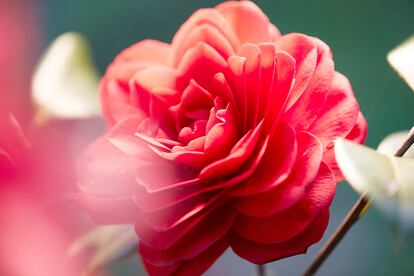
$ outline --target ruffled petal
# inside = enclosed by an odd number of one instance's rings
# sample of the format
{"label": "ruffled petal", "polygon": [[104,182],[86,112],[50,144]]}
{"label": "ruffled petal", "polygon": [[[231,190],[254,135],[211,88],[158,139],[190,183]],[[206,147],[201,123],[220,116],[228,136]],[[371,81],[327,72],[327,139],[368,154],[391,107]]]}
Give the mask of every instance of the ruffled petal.
{"label": "ruffled petal", "polygon": [[293,169],[288,178],[284,182],[270,190],[259,194],[240,198],[236,202],[235,207],[238,211],[248,216],[259,217],[268,216],[286,209],[294,205],[306,195],[310,185],[315,178],[318,172],[322,158],[322,145],[318,139],[309,133],[304,132],[300,132],[296,135],[298,147],[298,152]]}
{"label": "ruffled petal", "polygon": [[187,51],[181,60],[177,70],[179,77],[177,80],[176,87],[179,91],[183,91],[187,86],[190,80],[194,80],[203,87],[208,90],[210,90],[210,83],[215,74],[220,72],[225,73],[227,72],[227,62],[213,47],[203,42],[198,42],[195,46]]}
{"label": "ruffled petal", "polygon": [[214,262],[218,258],[222,255],[229,245],[227,238],[223,238],[193,259],[169,266],[154,266],[149,263],[144,261],[145,268],[149,274],[154,276],[175,275],[179,276],[196,275],[200,275],[206,271]]}
{"label": "ruffled petal", "polygon": [[285,242],[297,236],[301,233],[323,212],[329,207],[334,195],[336,186],[335,178],[328,166],[322,163],[318,174],[308,192],[304,198],[300,200],[297,204],[279,213],[266,217],[252,217],[241,215],[237,218],[233,229],[238,236],[259,243],[268,244]]}
{"label": "ruffled petal", "polygon": [[139,61],[144,62],[148,62],[156,64],[168,65],[169,56],[171,51],[171,47],[169,44],[154,40],[144,40],[135,44],[124,50],[116,57],[115,62],[137,62]]}
{"label": "ruffled petal", "polygon": [[325,231],[329,221],[329,211],[325,210],[309,227],[298,236],[285,242],[273,244],[264,244],[258,243],[244,239],[235,234],[232,236],[230,241],[232,250],[242,258],[256,264],[264,264],[295,255],[304,254],[307,252],[308,247],[317,242],[321,239]]}
{"label": "ruffled petal", "polygon": [[[150,247],[141,242],[139,250],[141,257],[147,262],[157,266],[163,266],[172,265],[184,261],[188,261],[194,258],[206,250],[225,236],[230,228],[236,216],[236,212],[229,208],[222,208],[212,213],[198,224],[179,241],[167,249],[161,250]],[[218,227],[211,228],[211,224],[216,222],[218,220],[222,222]],[[162,231],[159,235],[163,235]]]}
{"label": "ruffled petal", "polygon": [[215,8],[224,16],[233,29],[242,44],[248,43],[273,42],[280,34],[274,26],[271,26],[269,19],[253,2],[247,1],[228,1],[219,5]]}
{"label": "ruffled petal", "polygon": [[[194,43],[189,43],[189,42],[203,41],[208,44],[212,42],[211,46],[218,52],[223,54],[230,51],[229,44],[234,51],[239,47],[240,43],[230,24],[227,21],[224,16],[214,9],[200,9],[193,14],[180,28],[175,35],[172,42],[172,49],[171,64],[174,66],[178,66],[183,56],[190,46],[194,46]],[[194,30],[198,30],[198,35],[193,36]],[[224,44],[217,43],[224,40]],[[226,59],[228,57],[222,56]],[[200,26],[204,26],[201,29]]]}
{"label": "ruffled petal", "polygon": [[317,118],[320,111],[324,108],[327,96],[330,93],[332,80],[334,75],[334,64],[332,59],[332,55],[328,46],[320,40],[313,38],[316,45],[318,54],[316,67],[311,79],[305,90],[297,100],[287,111],[284,115],[284,119],[290,123],[297,131],[308,130],[313,124]]}
{"label": "ruffled petal", "polygon": [[325,147],[330,143],[336,139],[345,137],[349,133],[356,123],[359,111],[359,107],[354,95],[350,84],[347,78],[338,72],[335,72],[329,93],[326,97],[325,104],[319,112],[315,122],[309,129],[308,131],[317,136],[321,140]]}
{"label": "ruffled petal", "polygon": [[130,95],[129,82],[133,75],[139,71],[153,65],[167,65],[166,61],[170,58],[170,45],[157,41],[151,40],[146,40],[137,43],[120,53],[114,61],[109,67],[104,77],[101,81],[99,89],[102,109],[105,119],[111,124],[135,113],[139,113],[138,109],[130,103],[129,99]]}
{"label": "ruffled petal", "polygon": [[[365,140],[367,133],[367,124],[361,112],[358,112],[358,116],[357,121],[355,125],[350,132],[346,135],[346,139],[362,144]],[[323,161],[328,164],[328,165],[334,173],[336,177],[336,181],[339,182],[344,179],[343,175],[336,161],[334,149],[333,144],[327,147],[325,153],[324,151]]]}
{"label": "ruffled petal", "polygon": [[293,105],[302,94],[308,85],[314,73],[316,65],[317,59],[317,49],[313,38],[307,36],[302,34],[295,33],[291,33],[283,36],[278,39],[275,44],[276,49],[287,52],[295,59],[296,63],[296,69],[295,80],[287,106],[288,109]]}
{"label": "ruffled petal", "polygon": [[256,147],[260,137],[262,124],[260,123],[256,128],[251,130],[243,137],[237,142],[230,152],[228,156],[222,159],[217,161],[202,169],[200,173],[199,178],[206,181],[221,178],[233,174],[239,170],[246,162],[250,158]]}
{"label": "ruffled petal", "polygon": [[232,190],[230,194],[234,196],[248,196],[267,191],[278,185],[288,177],[295,161],[297,152],[297,144],[295,131],[289,125],[282,123],[276,131],[270,137],[269,144],[257,170],[253,174],[253,175]]}

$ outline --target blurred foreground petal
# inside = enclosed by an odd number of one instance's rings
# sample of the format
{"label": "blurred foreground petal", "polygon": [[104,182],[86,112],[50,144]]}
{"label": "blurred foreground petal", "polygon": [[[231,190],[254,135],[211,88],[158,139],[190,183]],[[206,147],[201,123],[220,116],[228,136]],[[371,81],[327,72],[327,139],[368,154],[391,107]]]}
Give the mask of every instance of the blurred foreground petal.
{"label": "blurred foreground petal", "polygon": [[397,72],[407,83],[414,91],[414,35],[405,41],[390,52],[387,57],[388,61]]}
{"label": "blurred foreground petal", "polygon": [[56,39],[45,53],[37,68],[32,82],[33,98],[34,102],[38,105],[39,111],[42,116],[73,119],[74,118],[86,118],[99,115],[100,113],[97,90],[99,78],[95,65],[93,64],[88,43],[82,35],[75,33],[66,33]]}

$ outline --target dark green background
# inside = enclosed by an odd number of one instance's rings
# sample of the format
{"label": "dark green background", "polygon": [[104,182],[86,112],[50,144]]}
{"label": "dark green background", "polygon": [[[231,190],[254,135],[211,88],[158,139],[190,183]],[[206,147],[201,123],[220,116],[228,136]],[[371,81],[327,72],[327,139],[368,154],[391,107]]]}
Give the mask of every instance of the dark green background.
{"label": "dark green background", "polygon": [[[330,45],[333,52],[337,70],[348,76],[352,83],[355,92],[369,125],[368,145],[375,147],[385,135],[394,131],[409,128],[413,125],[414,109],[414,93],[399,79],[386,62],[386,53],[414,32],[414,1],[410,0],[393,1],[377,0],[291,0],[289,1],[255,1],[278,27],[283,33],[300,32],[319,37]],[[122,0],[118,1],[100,0],[45,0],[41,2],[46,41],[50,41],[59,34],[68,31],[78,31],[84,33],[89,39],[94,49],[95,59],[102,72],[117,53],[134,42],[147,38],[152,38],[168,42],[181,24],[196,8],[213,6],[220,1],[160,0]],[[349,234],[336,250],[320,271],[320,275],[414,275],[414,239],[409,239],[404,249],[393,250],[391,237],[387,227],[376,210],[370,210],[365,217]],[[227,252],[209,271],[206,275],[253,275],[255,267],[234,256],[232,252]],[[324,238],[330,234],[358,196],[344,183],[339,185],[337,195],[333,205],[331,224]],[[267,266],[278,275],[299,275],[317,251],[321,244],[312,247],[307,255],[290,258]],[[137,258],[132,261],[121,263],[113,269],[120,275],[137,275]]]}

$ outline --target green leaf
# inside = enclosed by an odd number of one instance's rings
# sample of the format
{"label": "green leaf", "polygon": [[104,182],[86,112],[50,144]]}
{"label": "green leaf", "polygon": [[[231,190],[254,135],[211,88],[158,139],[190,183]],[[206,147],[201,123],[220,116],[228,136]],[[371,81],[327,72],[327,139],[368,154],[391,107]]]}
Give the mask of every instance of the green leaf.
{"label": "green leaf", "polygon": [[39,109],[39,113],[48,117],[65,119],[86,118],[99,115],[100,110],[97,91],[98,89],[99,76],[91,57],[89,45],[83,36],[77,33],[65,33],[57,38],[49,47],[44,54],[35,72],[32,82],[32,96],[35,103]]}
{"label": "green leaf", "polygon": [[92,249],[93,253],[86,266],[82,274],[83,275],[91,275],[99,269],[131,255],[137,251],[138,244],[138,240],[132,225],[112,225],[108,226],[99,226],[86,233],[74,242],[68,250],[68,256],[73,257],[77,256]]}

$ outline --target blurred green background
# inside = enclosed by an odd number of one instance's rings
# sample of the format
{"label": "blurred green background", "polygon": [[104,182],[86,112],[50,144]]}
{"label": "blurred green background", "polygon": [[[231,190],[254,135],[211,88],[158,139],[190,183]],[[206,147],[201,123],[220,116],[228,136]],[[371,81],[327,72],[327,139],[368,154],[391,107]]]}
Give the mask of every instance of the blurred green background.
{"label": "blurred green background", "polygon": [[[414,95],[403,81],[398,78],[386,61],[386,53],[414,32],[414,1],[410,0],[312,0],[273,1],[255,1],[283,33],[300,32],[319,37],[330,45],[333,52],[337,70],[348,76],[352,83],[357,98],[369,124],[368,145],[375,147],[385,135],[394,131],[410,128],[413,124],[414,112]],[[77,31],[85,34],[89,39],[94,49],[95,59],[102,73],[117,53],[133,43],[142,39],[151,38],[169,42],[177,29],[196,9],[203,7],[211,7],[222,1],[156,0],[127,0],[117,1],[95,0],[44,0],[40,2],[45,37],[44,46],[61,33],[69,31]],[[353,228],[322,268],[319,275],[414,275],[414,238],[409,239],[403,248],[396,248],[393,244],[388,226],[376,210],[370,210],[361,222]],[[205,275],[254,275],[255,267],[238,258],[231,252],[227,252]],[[321,243],[310,248],[307,255],[297,256],[268,265],[268,269],[275,275],[300,275],[320,247]],[[333,205],[331,222],[325,238],[329,236],[358,196],[344,183],[338,185],[337,195]],[[137,268],[140,264],[137,258],[117,264],[113,269],[115,275],[144,275],[142,268]]]}

